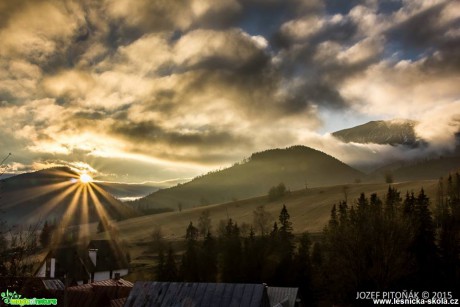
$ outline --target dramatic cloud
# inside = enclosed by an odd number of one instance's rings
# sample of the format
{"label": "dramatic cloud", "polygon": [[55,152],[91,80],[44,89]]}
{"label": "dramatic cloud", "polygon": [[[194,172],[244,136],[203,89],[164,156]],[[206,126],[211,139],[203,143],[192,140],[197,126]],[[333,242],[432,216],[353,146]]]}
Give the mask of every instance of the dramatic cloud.
{"label": "dramatic cloud", "polygon": [[323,136],[317,132],[325,126],[338,130],[346,127],[325,120],[342,116],[361,118],[408,118],[418,120],[417,134],[430,144],[430,150],[451,150],[454,135],[459,129],[460,40],[459,21],[460,5],[455,1],[409,1],[249,0],[137,1],[119,0],[63,2],[54,0],[20,1],[7,0],[0,3],[0,111],[2,116],[0,144],[5,153],[13,152],[14,158],[9,161],[9,170],[18,172],[53,165],[66,165],[83,168],[91,167],[102,178],[119,181],[163,180],[197,175],[213,168],[229,165],[259,150],[301,144],[321,149],[350,163],[371,161],[378,153],[397,160],[404,157],[403,149],[380,145],[341,144],[327,134]]}

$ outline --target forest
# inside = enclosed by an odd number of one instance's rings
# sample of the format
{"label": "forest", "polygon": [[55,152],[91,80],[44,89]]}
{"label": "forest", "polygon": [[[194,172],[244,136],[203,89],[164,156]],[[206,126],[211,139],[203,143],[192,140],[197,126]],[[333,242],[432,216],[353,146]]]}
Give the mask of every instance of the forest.
{"label": "forest", "polygon": [[437,197],[433,204],[422,189],[416,193],[409,191],[402,194],[390,185],[385,196],[381,198],[376,194],[367,195],[363,194],[351,205],[344,201],[332,206],[329,221],[320,235],[304,233],[294,236],[287,206],[281,208],[277,222],[267,227],[267,214],[262,206],[254,211],[254,225],[240,225],[230,218],[226,221],[221,221],[216,232],[211,229],[209,216],[204,212],[195,225],[191,221],[185,232],[186,246],[184,253],[176,254],[172,247],[159,237],[155,240],[158,253],[158,263],[155,269],[156,280],[167,281],[265,283],[271,286],[285,286],[299,287],[302,297],[313,305],[354,304],[357,291],[400,291],[404,289],[416,291],[454,291],[460,287],[460,175],[456,174],[439,180]]}

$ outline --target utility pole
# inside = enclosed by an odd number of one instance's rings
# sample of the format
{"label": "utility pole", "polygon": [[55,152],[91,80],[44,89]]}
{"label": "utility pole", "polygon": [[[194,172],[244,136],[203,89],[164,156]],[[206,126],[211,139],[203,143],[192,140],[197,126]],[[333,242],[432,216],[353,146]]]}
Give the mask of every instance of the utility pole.
{"label": "utility pole", "polygon": [[[1,170],[1,169],[3,166],[5,162],[12,154],[11,153],[7,153],[9,154],[1,161],[0,166],[0,172]],[[0,174],[1,177],[6,171],[6,167],[5,170],[3,170]]]}

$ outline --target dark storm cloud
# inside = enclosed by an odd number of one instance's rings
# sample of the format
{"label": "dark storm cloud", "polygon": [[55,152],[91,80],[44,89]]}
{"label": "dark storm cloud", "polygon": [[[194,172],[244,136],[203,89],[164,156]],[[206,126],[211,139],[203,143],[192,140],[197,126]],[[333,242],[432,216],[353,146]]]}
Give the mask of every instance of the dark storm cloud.
{"label": "dark storm cloud", "polygon": [[21,10],[26,6],[28,1],[26,0],[5,0],[1,2],[0,3],[0,28],[1,28],[7,25],[11,18],[14,17],[15,13],[16,13]]}
{"label": "dark storm cloud", "polygon": [[437,116],[454,113],[453,97],[459,97],[454,85],[459,68],[458,18],[452,17],[455,8],[453,0],[437,5],[415,1],[225,0],[133,1],[129,0],[79,1],[0,1],[0,109],[7,118],[0,126],[9,140],[1,139],[1,145],[24,151],[24,161],[46,163],[46,160],[71,158],[120,159],[127,156],[160,166],[158,159],[220,165],[237,160],[254,151],[303,143],[308,132],[319,128],[321,112],[347,111],[389,117],[423,112],[438,107]]}
{"label": "dark storm cloud", "polygon": [[442,12],[449,3],[441,3],[439,4],[428,8],[412,16],[405,21],[390,29],[387,33],[387,37],[392,41],[396,41],[401,44],[404,48],[417,48],[421,51],[428,49],[433,49],[437,47],[445,41],[446,37],[439,33],[444,33],[451,27],[460,25],[460,19],[450,21],[444,24],[439,24]]}
{"label": "dark storm cloud", "polygon": [[[170,1],[160,0],[158,1],[138,1],[135,3],[131,4],[127,2],[116,3],[116,1],[108,1],[109,8],[112,8],[112,13],[126,22],[128,26],[142,28],[143,32],[148,31],[157,32],[174,30],[177,26],[176,20],[188,11],[189,7],[189,1],[184,0]],[[126,12],[121,11],[126,9]]]}
{"label": "dark storm cloud", "polygon": [[428,58],[423,64],[422,68],[424,72],[429,73],[443,74],[446,75],[457,76],[460,71],[460,38],[455,41],[446,42],[442,44],[437,54],[433,57]]}
{"label": "dark storm cloud", "polygon": [[[241,75],[242,77],[247,74],[260,73],[270,63],[270,56],[263,50],[256,46],[255,42],[240,32],[233,29],[217,33],[210,36],[204,35],[199,39],[215,39],[224,40],[222,43],[215,46],[203,46],[201,52],[179,64],[181,68],[187,70],[199,70],[203,69],[209,71],[218,71],[223,70],[232,71]],[[225,50],[220,50],[220,48],[225,48],[235,53],[231,54]]]}
{"label": "dark storm cloud", "polygon": [[[438,71],[442,70],[446,71],[456,72],[460,71],[460,37],[452,32],[460,28],[460,16],[448,19],[444,16],[447,14],[455,14],[452,10],[456,7],[448,7],[455,2],[447,1],[425,9],[412,16],[405,21],[389,29],[386,34],[390,47],[396,45],[403,58],[412,57],[419,58],[417,57],[429,56],[423,65],[427,71]],[[436,53],[438,53],[434,56],[430,56]]]}
{"label": "dark storm cloud", "polygon": [[[128,122],[118,122],[112,126],[112,133],[118,137],[126,140],[133,144],[131,151],[136,153],[145,154],[150,154],[158,158],[173,161],[193,162],[203,164],[221,163],[223,161],[231,161],[237,159],[238,155],[238,151],[233,148],[244,148],[252,142],[246,137],[233,134],[229,131],[217,131],[215,126],[203,126],[193,131],[184,128],[182,132],[177,129],[169,131],[165,128],[150,122],[142,122],[138,123]],[[228,150],[215,150],[218,148],[228,148]]]}
{"label": "dark storm cloud", "polygon": [[95,120],[99,120],[103,119],[108,116],[107,115],[105,112],[95,111],[79,111],[75,113],[74,116],[76,119]]}
{"label": "dark storm cloud", "polygon": [[168,131],[161,127],[150,122],[135,123],[129,122],[127,123],[117,123],[112,127],[113,132],[121,135],[131,140],[153,144],[169,144],[174,147],[189,146],[212,147],[233,144],[243,144],[247,141],[240,137],[236,137],[228,132],[224,131],[217,131],[210,127],[203,126],[197,131],[188,132]]}
{"label": "dark storm cloud", "polygon": [[236,14],[240,11],[240,6],[236,0],[224,0],[217,2],[205,0],[197,1],[198,0],[190,1],[183,0],[175,1],[168,1],[164,0],[156,1],[150,1],[142,0],[134,2],[125,0],[118,1],[106,0],[108,13],[115,19],[116,23],[121,26],[117,28],[118,33],[155,33],[167,31],[185,31],[198,28],[219,29],[223,29],[233,26],[236,19]]}
{"label": "dark storm cloud", "polygon": [[289,35],[281,29],[275,33],[274,33],[272,41],[274,45],[284,49],[288,49],[299,43],[309,43],[309,48],[313,49],[320,43],[326,41],[334,41],[345,44],[348,44],[356,40],[356,36],[358,32],[358,28],[355,22],[349,18],[345,17],[340,22],[334,23],[327,23],[310,36],[306,38],[296,38]]}

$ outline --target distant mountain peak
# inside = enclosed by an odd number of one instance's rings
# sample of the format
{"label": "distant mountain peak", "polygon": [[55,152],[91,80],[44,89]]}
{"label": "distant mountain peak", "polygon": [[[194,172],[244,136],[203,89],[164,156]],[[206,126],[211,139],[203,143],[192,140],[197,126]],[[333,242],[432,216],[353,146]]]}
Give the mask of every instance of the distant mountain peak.
{"label": "distant mountain peak", "polygon": [[332,135],[342,141],[347,143],[351,142],[360,143],[368,143],[396,145],[404,145],[414,147],[419,145],[422,140],[416,136],[414,127],[417,123],[417,121],[406,119],[393,119],[391,120],[381,120],[371,121],[362,125],[334,132]]}

